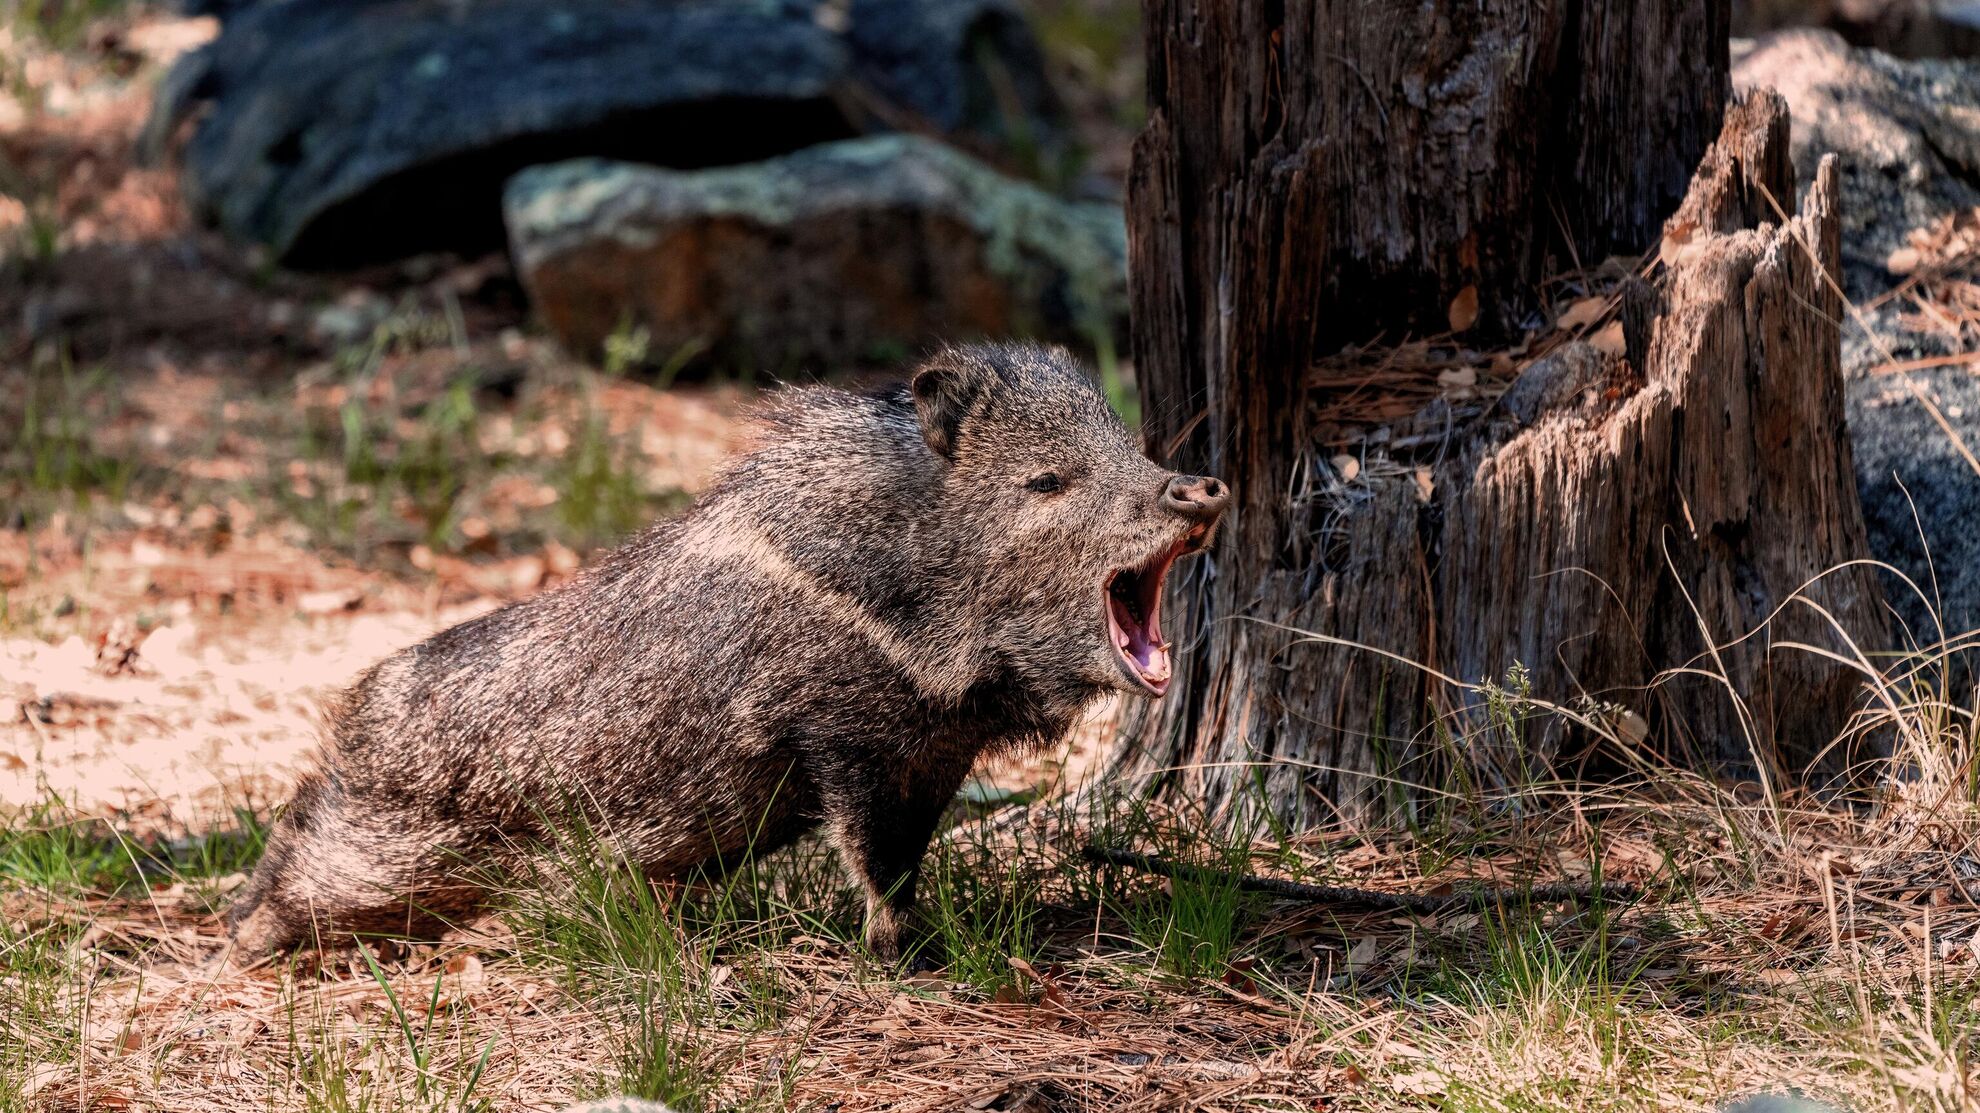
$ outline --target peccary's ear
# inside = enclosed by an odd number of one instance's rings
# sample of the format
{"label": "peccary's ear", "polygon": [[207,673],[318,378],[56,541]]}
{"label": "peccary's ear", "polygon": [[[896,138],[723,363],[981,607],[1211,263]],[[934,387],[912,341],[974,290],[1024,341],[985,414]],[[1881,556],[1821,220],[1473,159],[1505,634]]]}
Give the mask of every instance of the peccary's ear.
{"label": "peccary's ear", "polygon": [[983,393],[987,384],[985,370],[970,363],[939,356],[915,372],[911,380],[911,390],[924,437],[930,448],[943,457],[953,459],[962,424]]}

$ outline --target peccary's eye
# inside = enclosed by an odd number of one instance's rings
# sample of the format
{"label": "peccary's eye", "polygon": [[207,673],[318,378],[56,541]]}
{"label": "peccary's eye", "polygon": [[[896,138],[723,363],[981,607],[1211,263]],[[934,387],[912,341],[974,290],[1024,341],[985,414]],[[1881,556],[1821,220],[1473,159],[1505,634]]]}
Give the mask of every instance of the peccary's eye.
{"label": "peccary's eye", "polygon": [[1064,490],[1064,481],[1057,473],[1047,472],[1032,478],[1026,482],[1025,486],[1029,491],[1040,494],[1053,494]]}

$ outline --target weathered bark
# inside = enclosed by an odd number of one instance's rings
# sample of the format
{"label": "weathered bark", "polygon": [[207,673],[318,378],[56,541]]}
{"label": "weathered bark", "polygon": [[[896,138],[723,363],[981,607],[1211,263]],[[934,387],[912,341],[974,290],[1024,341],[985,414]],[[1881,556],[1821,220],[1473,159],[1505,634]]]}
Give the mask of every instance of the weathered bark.
{"label": "weathered bark", "polygon": [[[1451,300],[1475,286],[1486,333],[1528,320],[1550,268],[1653,246],[1721,119],[1726,89],[1725,4],[1621,0],[1581,5],[1493,3],[1457,16],[1436,5],[1341,9],[1315,2],[1204,7],[1150,0],[1150,124],[1138,144],[1129,205],[1135,349],[1150,448],[1176,466],[1233,480],[1239,500],[1213,559],[1195,564],[1168,601],[1193,640],[1178,650],[1176,694],[1129,720],[1115,766],[1221,808],[1251,784],[1286,818],[1310,822],[1365,809],[1394,777],[1422,780],[1420,758],[1461,726],[1471,698],[1412,667],[1359,649],[1299,642],[1287,626],[1366,644],[1474,682],[1524,666],[1538,696],[1619,702],[1717,762],[1804,761],[1841,727],[1854,691],[1848,674],[1814,658],[1767,650],[1768,639],[1830,641],[1807,608],[1790,608],[1766,634],[1711,659],[1707,647],[1753,630],[1809,578],[1864,551],[1843,426],[1833,272],[1838,251],[1834,180],[1825,173],[1788,231],[1758,224],[1795,201],[1783,106],[1766,97],[1736,109],[1669,231],[1685,256],[1624,300],[1628,356],[1615,362],[1577,345],[1538,361],[1492,411],[1400,451],[1365,450],[1357,477],[1334,472],[1319,438],[1342,394],[1322,358],[1341,342],[1442,330]],[[1878,626],[1877,590],[1865,572],[1826,581],[1823,599],[1854,630]],[[1722,669],[1753,710],[1749,725],[1720,686],[1684,681],[1644,688],[1666,669],[1693,664]],[[1494,755],[1488,731],[1466,739],[1490,769],[1547,757],[1547,739]]]}

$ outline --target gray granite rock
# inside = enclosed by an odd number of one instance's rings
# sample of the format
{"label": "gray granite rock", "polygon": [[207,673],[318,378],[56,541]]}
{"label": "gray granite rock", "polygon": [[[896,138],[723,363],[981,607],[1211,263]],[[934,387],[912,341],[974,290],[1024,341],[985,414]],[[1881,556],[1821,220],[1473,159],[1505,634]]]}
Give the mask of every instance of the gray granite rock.
{"label": "gray granite rock", "polygon": [[1793,1092],[1750,1095],[1733,1101],[1720,1107],[1720,1113],[1847,1113],[1833,1105],[1812,1099]]}
{"label": "gray granite rock", "polygon": [[1833,32],[1797,29],[1760,38],[1735,59],[1734,88],[1773,87],[1788,101],[1791,117],[1791,150],[1800,182],[1809,183],[1824,152],[1840,155],[1845,289],[1853,299],[1866,300],[1892,285],[1885,264],[1892,251],[1904,244],[1909,231],[1955,209],[1980,203],[1980,63],[1961,61],[1902,61],[1873,50],[1852,48]]}
{"label": "gray granite rock", "polygon": [[[1980,204],[1980,62],[1902,61],[1872,50],[1852,48],[1830,31],[1779,32],[1744,47],[1734,66],[1735,87],[1774,86],[1787,100],[1791,111],[1793,155],[1801,182],[1810,180],[1819,157],[1832,150],[1840,156],[1843,230],[1843,286],[1854,303],[1869,303],[1901,281],[1885,265],[1914,229]],[[1918,642],[1931,643],[1942,635],[1980,628],[1980,475],[1922,400],[1930,401],[1968,450],[1980,454],[1980,379],[1969,365],[1892,371],[1891,362],[1932,359],[1951,353],[1948,333],[1907,323],[1905,306],[1892,300],[1844,323],[1844,358],[1850,434],[1873,554],[1907,573],[1931,599],[1929,603],[1893,581],[1888,594]]]}
{"label": "gray granite rock", "polygon": [[340,266],[398,258],[439,247],[471,251],[499,247],[501,185],[522,167],[581,156],[624,158],[676,167],[700,167],[761,159],[822,141],[911,126],[1036,162],[1059,150],[1066,131],[1036,44],[1012,0],[359,0],[252,0],[227,6],[219,38],[181,61],[162,84],[148,138],[154,150],[190,121],[182,174],[187,197],[206,218],[238,238],[267,244],[290,266]]}

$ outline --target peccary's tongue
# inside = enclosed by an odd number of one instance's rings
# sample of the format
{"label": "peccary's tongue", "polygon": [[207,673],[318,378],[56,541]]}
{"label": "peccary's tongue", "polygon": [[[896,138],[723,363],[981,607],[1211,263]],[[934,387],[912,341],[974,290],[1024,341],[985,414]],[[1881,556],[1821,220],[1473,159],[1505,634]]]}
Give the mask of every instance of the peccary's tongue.
{"label": "peccary's tongue", "polygon": [[1110,633],[1124,660],[1147,683],[1158,688],[1166,684],[1172,672],[1167,644],[1162,641],[1159,618],[1160,597],[1166,572],[1180,551],[1179,547],[1162,554],[1141,569],[1124,570],[1109,584],[1108,609]]}

